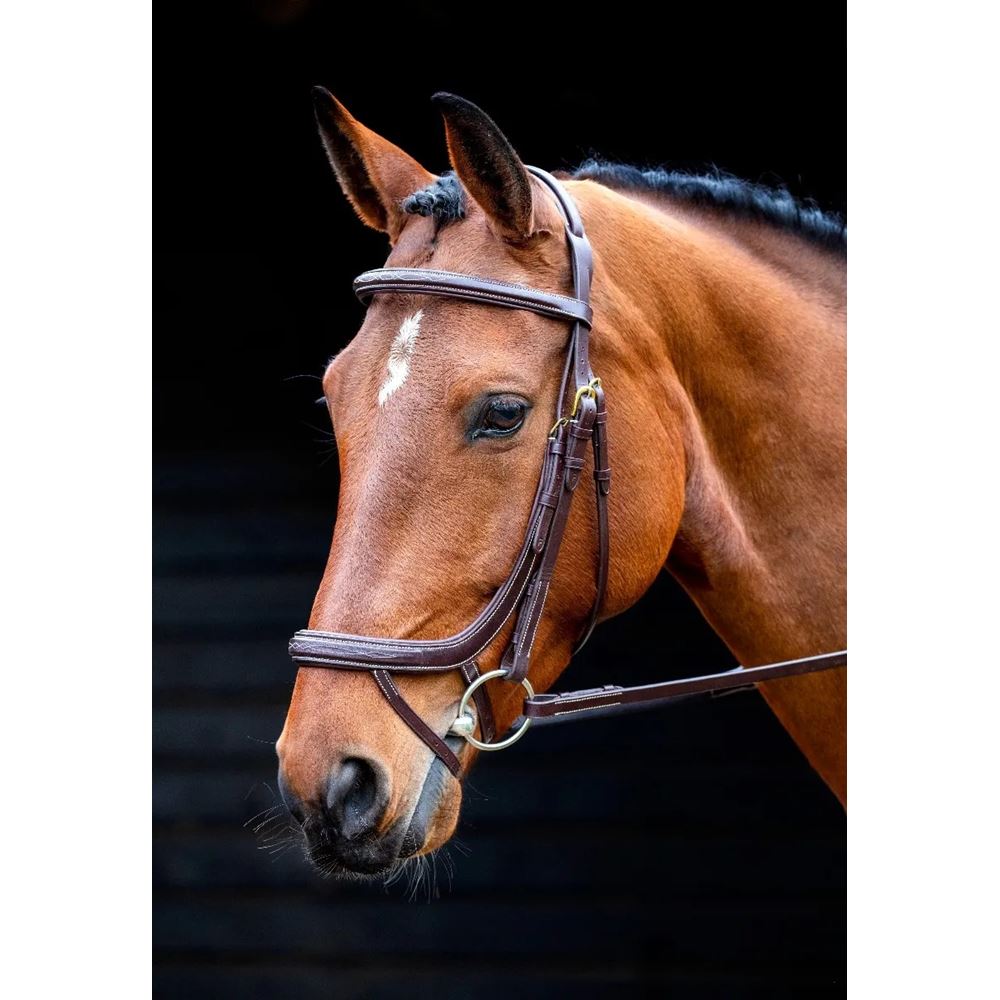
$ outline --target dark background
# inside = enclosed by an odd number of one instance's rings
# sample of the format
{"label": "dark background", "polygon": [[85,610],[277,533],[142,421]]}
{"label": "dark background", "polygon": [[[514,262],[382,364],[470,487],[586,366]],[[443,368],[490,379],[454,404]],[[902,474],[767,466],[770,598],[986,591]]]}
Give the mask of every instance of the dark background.
{"label": "dark background", "polygon": [[[572,166],[588,155],[694,169],[710,164],[750,179],[780,182],[840,213],[845,209],[845,17],[841,5],[813,7],[798,21],[755,10],[601,7],[595,15],[543,13],[542,5],[250,3],[174,5],[160,15],[159,160],[160,193],[156,363],[154,767],[155,991],[159,997],[534,998],[570,991],[576,996],[777,997],[839,995],[844,989],[845,857],[843,812],[755,695],[626,719],[539,731],[506,753],[481,758],[472,777],[456,845],[437,866],[437,887],[379,886],[321,881],[292,849],[274,856],[244,823],[276,803],[274,750],[294,676],[284,651],[288,634],[305,623],[329,542],[338,487],[317,376],[361,322],[349,279],[385,257],[385,241],[356,222],[324,161],[311,116],[308,87],[323,82],[360,118],[436,171],[445,168],[443,133],[429,94],[448,88],[478,102],[500,123],[526,160],[551,169]],[[730,662],[729,654],[669,578],[664,577],[635,609],[601,628],[564,682],[648,681]]]}

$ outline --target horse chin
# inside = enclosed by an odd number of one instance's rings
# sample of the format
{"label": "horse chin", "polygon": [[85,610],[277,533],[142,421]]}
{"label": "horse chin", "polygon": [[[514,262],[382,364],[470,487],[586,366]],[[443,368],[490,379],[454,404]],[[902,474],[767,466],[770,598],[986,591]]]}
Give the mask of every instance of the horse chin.
{"label": "horse chin", "polygon": [[392,871],[396,863],[395,859],[387,860],[374,846],[365,856],[358,853],[347,859],[323,846],[307,848],[307,857],[317,872],[325,877],[341,878],[347,880],[380,880]]}
{"label": "horse chin", "polygon": [[[461,785],[450,773],[439,758],[435,757],[429,769],[401,845],[400,858],[406,858],[430,853],[443,845],[452,835],[456,827],[462,798]],[[447,737],[447,743],[456,751],[461,747],[461,740],[454,737]]]}

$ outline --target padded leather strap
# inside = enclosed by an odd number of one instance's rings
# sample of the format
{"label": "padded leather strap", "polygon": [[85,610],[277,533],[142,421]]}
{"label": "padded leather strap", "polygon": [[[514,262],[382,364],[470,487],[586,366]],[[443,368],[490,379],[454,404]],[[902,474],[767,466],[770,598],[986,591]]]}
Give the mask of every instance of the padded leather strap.
{"label": "padded leather strap", "polygon": [[463,273],[413,268],[381,268],[365,272],[356,278],[353,285],[356,295],[365,303],[377,292],[397,292],[434,295],[467,300],[514,309],[525,309],[553,318],[582,323],[588,327],[592,324],[592,309],[587,301],[520,285]]}
{"label": "padded leather strap", "polygon": [[592,438],[596,406],[595,401],[586,397],[581,399],[576,419],[558,428],[554,437],[550,439],[550,450],[553,454],[553,477],[556,481],[551,515],[547,522],[546,532],[539,545],[541,556],[525,599],[521,605],[514,636],[504,655],[501,667],[507,670],[511,681],[519,682],[527,676],[531,651],[545,603],[568,518],[572,498],[581,477],[586,449]]}
{"label": "padded leather strap", "polygon": [[[527,539],[509,576],[480,615],[465,629],[451,637],[440,640],[388,639],[305,629],[295,633],[289,645],[290,656],[298,664],[332,668],[359,670],[381,667],[401,672],[419,673],[438,672],[455,669],[476,658],[496,636],[507,622],[522,598],[538,556]],[[536,510],[530,519],[529,540],[540,515]]]}

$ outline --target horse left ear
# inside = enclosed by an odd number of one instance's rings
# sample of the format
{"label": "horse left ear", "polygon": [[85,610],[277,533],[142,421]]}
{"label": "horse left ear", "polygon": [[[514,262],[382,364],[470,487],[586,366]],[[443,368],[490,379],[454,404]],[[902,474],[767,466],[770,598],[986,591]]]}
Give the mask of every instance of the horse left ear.
{"label": "horse left ear", "polygon": [[494,229],[501,238],[514,242],[525,240],[533,232],[533,207],[531,182],[527,170],[509,141],[490,117],[473,103],[452,94],[442,92],[431,98],[443,115],[450,161],[455,172],[468,192],[486,213]]}
{"label": "horse left ear", "polygon": [[322,87],[313,87],[314,110],[322,141],[341,188],[364,223],[389,235],[394,242],[407,219],[400,205],[406,197],[433,182],[436,178],[405,152],[356,120],[336,98]]}

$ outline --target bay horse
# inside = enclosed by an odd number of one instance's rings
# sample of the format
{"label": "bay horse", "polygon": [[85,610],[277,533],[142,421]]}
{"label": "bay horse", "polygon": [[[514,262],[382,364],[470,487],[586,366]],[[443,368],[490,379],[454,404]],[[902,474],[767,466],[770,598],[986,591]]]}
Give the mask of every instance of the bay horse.
{"label": "bay horse", "polygon": [[[592,162],[560,178],[582,218],[594,251],[592,359],[607,391],[615,485],[607,499],[612,546],[601,620],[638,602],[661,570],[670,571],[744,667],[845,647],[846,237],[839,222],[778,192],[726,178],[692,176]],[[358,335],[328,364],[322,383],[339,450],[341,488],[331,550],[309,619],[309,629],[400,639],[438,639],[460,631],[501,588],[522,543],[563,365],[566,324],[545,315],[408,292],[373,297]],[[467,100],[439,93],[451,170],[437,177],[399,148],[360,123],[325,89],[313,93],[320,135],[337,180],[361,221],[389,236],[388,266],[473,274],[565,294],[572,288],[562,219],[552,198],[489,116]],[[475,748],[449,737],[462,768],[456,777],[395,713],[368,672],[300,667],[278,748],[281,797],[303,828],[309,856],[326,873],[385,873],[404,858],[431,853],[452,836]],[[544,614],[538,624],[529,679],[545,692],[565,669],[589,610],[580,587],[595,595],[595,510],[582,502],[571,510]],[[846,805],[846,670],[835,670],[758,685],[766,702],[834,794]],[[446,734],[465,686],[455,672],[398,676],[398,687],[417,716]],[[490,690],[498,733],[519,716],[520,687],[493,681]],[[509,627],[476,658],[483,672],[497,668]]]}

